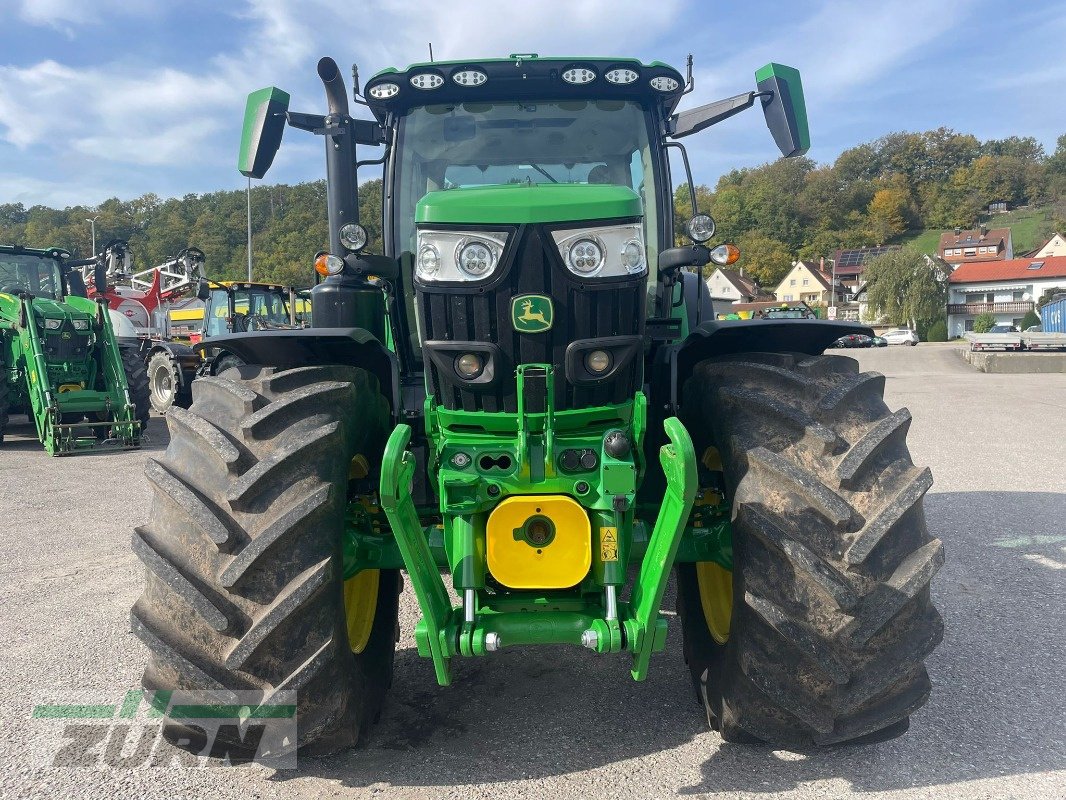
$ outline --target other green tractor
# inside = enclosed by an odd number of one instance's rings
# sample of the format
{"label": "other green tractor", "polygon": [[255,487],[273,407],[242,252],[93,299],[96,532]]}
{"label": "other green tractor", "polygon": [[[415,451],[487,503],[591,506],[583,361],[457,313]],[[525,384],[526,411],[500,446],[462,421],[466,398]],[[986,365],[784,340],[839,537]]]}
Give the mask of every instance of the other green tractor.
{"label": "other green tractor", "polygon": [[138,447],[149,416],[147,381],[143,363],[134,352],[119,349],[105,301],[97,302],[87,299],[82,275],[73,268],[97,263],[97,280],[106,282],[106,268],[98,258],[71,262],[69,252],[56,248],[45,250],[0,245],[0,443],[11,413],[26,413],[34,422],[39,439],[51,455],[65,455],[93,447],[104,439],[126,448]]}
{"label": "other green tractor", "polygon": [[[674,112],[691,81],[670,66],[633,60],[541,58],[529,53],[496,60],[426,63],[375,74],[357,96],[374,118],[351,119],[343,80],[332,58],[318,63],[328,102],[326,115],[288,112],[288,95],[273,87],[249,96],[239,166],[244,175],[264,176],[287,124],[325,137],[331,250],[316,265],[329,276],[312,290],[313,328],[213,338],[245,364],[195,383],[192,407],[168,415],[172,444],[146,471],[155,493],[148,523],[135,531],[134,548],[148,567],[146,590],[131,612],[133,628],[151,651],[143,685],[152,692],[183,688],[298,690],[299,746],[344,747],[365,735],[391,682],[402,568],[422,610],[413,637],[445,686],[457,659],[488,658],[509,647],[567,644],[630,660],[632,678],[642,681],[668,636],[660,602],[675,570],[685,658],[710,723],[727,740],[809,746],[899,735],[931,689],[923,661],[941,639],[942,624],[928,593],[944,550],[927,532],[921,505],[931,474],[912,464],[905,441],[910,415],[886,408],[883,377],[822,350],[860,325],[812,320],[716,321],[699,270],[736,259],[731,244],[710,249],[714,221],[694,208],[690,246],[675,247],[669,148],[685,153],[678,140],[758,103],[784,156],[806,152],[808,133],[799,74],[775,63],[758,70],[756,90],[686,112]],[[367,236],[357,217],[355,144],[385,146],[384,165],[384,256],[365,254]]]}

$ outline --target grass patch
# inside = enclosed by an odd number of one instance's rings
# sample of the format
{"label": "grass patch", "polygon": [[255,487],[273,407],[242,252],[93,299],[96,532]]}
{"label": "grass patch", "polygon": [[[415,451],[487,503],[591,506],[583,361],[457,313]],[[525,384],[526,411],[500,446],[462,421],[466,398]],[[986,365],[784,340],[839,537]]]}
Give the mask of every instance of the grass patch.
{"label": "grass patch", "polygon": [[[1019,209],[985,218],[984,222],[991,228],[1011,227],[1013,249],[1016,257],[1021,253],[1034,250],[1045,242],[1037,233],[1048,217],[1049,207]],[[895,238],[892,243],[896,244],[928,254],[935,254],[938,248],[940,235],[948,229],[921,229],[906,232]]]}

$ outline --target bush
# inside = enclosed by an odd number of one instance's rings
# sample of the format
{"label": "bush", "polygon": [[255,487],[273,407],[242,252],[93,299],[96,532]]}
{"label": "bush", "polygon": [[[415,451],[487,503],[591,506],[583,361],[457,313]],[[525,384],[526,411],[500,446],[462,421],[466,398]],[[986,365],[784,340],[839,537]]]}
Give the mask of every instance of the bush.
{"label": "bush", "polygon": [[997,324],[997,320],[994,314],[986,312],[981,314],[974,319],[973,332],[978,333],[987,333]]}
{"label": "bush", "polygon": [[1030,310],[1023,316],[1020,327],[1023,332],[1031,326],[1037,326],[1041,324],[1041,320],[1035,311]]}
{"label": "bush", "polygon": [[948,332],[946,320],[942,318],[938,320],[931,325],[926,333],[926,341],[933,342],[944,342],[948,341]]}

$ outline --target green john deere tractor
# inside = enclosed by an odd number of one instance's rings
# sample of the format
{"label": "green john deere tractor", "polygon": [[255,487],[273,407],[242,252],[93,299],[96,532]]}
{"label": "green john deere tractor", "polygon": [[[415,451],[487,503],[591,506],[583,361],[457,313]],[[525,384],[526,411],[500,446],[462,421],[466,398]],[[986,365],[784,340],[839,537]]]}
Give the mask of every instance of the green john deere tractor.
{"label": "green john deere tractor", "polygon": [[[714,221],[693,207],[690,246],[674,247],[670,148],[685,153],[679,140],[758,103],[784,156],[803,154],[810,144],[799,74],[775,63],[758,70],[756,90],[685,112],[674,111],[692,81],[668,65],[633,60],[545,58],[530,54],[494,60],[426,63],[376,73],[356,96],[373,119],[353,120],[337,65],[327,57],[317,66],[329,101],[326,115],[290,112],[286,93],[270,87],[249,96],[240,159],[243,174],[263,177],[289,124],[325,137],[331,250],[315,263],[328,277],[312,290],[313,328],[214,338],[246,363],[195,383],[192,407],[168,413],[172,444],[146,471],[156,494],[147,523],[134,534],[133,546],[147,566],[147,588],[132,610],[132,626],[151,652],[143,683],[151,693],[175,689],[298,690],[299,745],[340,748],[365,735],[391,682],[402,569],[422,611],[413,636],[442,686],[450,683],[456,659],[489,658],[509,648],[567,644],[630,661],[632,678],[642,681],[668,637],[660,602],[675,570],[684,655],[711,724],[726,740],[805,745],[885,738],[902,732],[931,689],[923,661],[941,639],[942,623],[928,592],[944,550],[927,532],[921,504],[931,475],[911,462],[905,441],[910,415],[885,406],[882,375],[859,372],[855,360],[821,354],[829,343],[864,326],[812,320],[715,321],[700,269],[735,258],[732,245],[710,246]],[[369,255],[357,212],[356,164],[384,163],[384,255]],[[384,145],[382,160],[356,162],[355,144]]]}
{"label": "green john deere tractor", "polygon": [[0,443],[11,412],[27,414],[34,422],[39,439],[51,455],[65,455],[91,448],[103,440],[127,448],[138,447],[149,413],[147,382],[143,363],[134,352],[119,349],[106,303],[87,299],[82,273],[73,268],[96,263],[98,286],[106,284],[106,267],[99,258],[72,262],[69,253],[56,247],[46,250],[0,245]]}

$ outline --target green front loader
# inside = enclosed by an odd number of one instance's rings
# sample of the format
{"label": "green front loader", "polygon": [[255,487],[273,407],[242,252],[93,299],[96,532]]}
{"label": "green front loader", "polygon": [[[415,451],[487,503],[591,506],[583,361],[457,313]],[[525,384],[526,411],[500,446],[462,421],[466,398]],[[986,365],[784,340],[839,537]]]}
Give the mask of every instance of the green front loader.
{"label": "green front loader", "polygon": [[86,299],[80,274],[72,269],[83,262],[72,262],[68,253],[58,249],[40,250],[14,246],[0,246],[0,444],[12,413],[24,413],[33,421],[38,438],[51,455],[65,455],[92,448],[102,441],[126,448],[138,447],[148,418],[147,382],[143,362],[119,349],[106,304]]}
{"label": "green front loader", "polygon": [[[799,73],[775,63],[758,70],[755,90],[686,112],[675,111],[692,81],[668,65],[625,59],[542,58],[529,53],[503,59],[423,64],[380,72],[356,90],[372,117],[354,120],[336,63],[319,62],[329,110],[320,115],[288,111],[288,94],[270,87],[249,96],[239,166],[251,178],[265,175],[288,124],[323,137],[327,156],[330,249],[315,262],[327,278],[312,290],[313,328],[216,338],[245,364],[195,382],[192,407],[168,414],[172,445],[146,469],[156,497],[132,544],[147,567],[147,588],[131,612],[133,629],[151,651],[143,685],[159,699],[173,689],[257,690],[266,704],[279,690],[297,690],[300,745],[329,749],[357,743],[379,713],[392,677],[401,569],[421,611],[413,638],[443,687],[452,683],[458,659],[499,658],[511,648],[568,645],[627,662],[633,680],[644,680],[659,654],[685,659],[710,724],[727,740],[803,746],[885,738],[901,733],[931,688],[922,662],[941,637],[941,620],[929,599],[929,582],[943,560],[943,546],[927,532],[920,503],[931,479],[907,455],[907,410],[890,412],[882,398],[885,379],[823,349],[862,326],[808,319],[717,321],[701,273],[705,265],[733,263],[737,248],[714,242],[714,220],[696,206],[682,139],[759,103],[782,154],[802,155],[810,144]],[[370,255],[358,217],[356,165],[384,164],[383,255]],[[670,153],[676,150],[693,203],[689,246],[675,247]],[[682,641],[670,641],[662,601],[675,574]],[[356,145],[383,146],[382,159],[357,162]]]}

